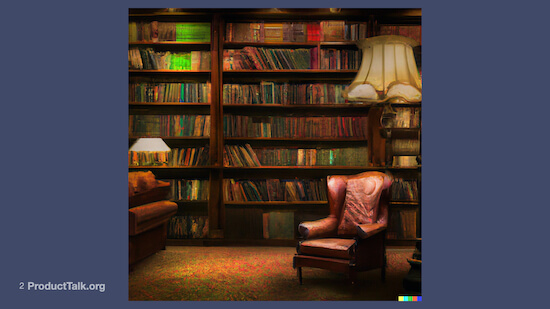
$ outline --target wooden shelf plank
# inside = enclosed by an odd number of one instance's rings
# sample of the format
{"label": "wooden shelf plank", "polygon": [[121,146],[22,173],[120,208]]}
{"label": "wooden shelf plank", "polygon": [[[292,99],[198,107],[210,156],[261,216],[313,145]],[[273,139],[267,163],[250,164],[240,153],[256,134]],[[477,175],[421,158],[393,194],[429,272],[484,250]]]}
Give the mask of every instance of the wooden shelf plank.
{"label": "wooden shelf plank", "polygon": [[313,170],[340,170],[344,169],[349,170],[369,170],[380,169],[375,167],[361,166],[270,166],[250,167],[246,167],[228,166],[223,169],[247,170],[281,170],[292,169],[292,170],[296,169]]}
{"label": "wooden shelf plank", "polygon": [[195,107],[199,106],[200,107],[204,106],[205,107],[210,107],[211,103],[190,102],[129,102],[130,107],[131,106],[178,106]]}
{"label": "wooden shelf plank", "polygon": [[244,201],[246,202],[238,201],[226,201],[223,203],[227,206],[285,206],[316,205],[327,205],[329,201],[296,201],[292,202],[288,201]]}
{"label": "wooden shelf plank", "polygon": [[361,109],[370,108],[371,106],[367,104],[359,103],[343,103],[341,104],[223,104],[223,108],[234,109],[262,108],[271,109],[269,108],[294,109],[317,109],[321,108],[334,109],[348,109]]}
{"label": "wooden shelf plank", "polygon": [[312,142],[325,142],[356,141],[362,141],[366,142],[368,141],[366,137],[357,138],[355,137],[349,137],[327,138],[293,138],[271,137],[224,137],[225,140],[230,141],[248,141],[246,140],[253,141],[289,141]]}
{"label": "wooden shelf plank", "polygon": [[129,70],[129,73],[209,73],[212,71],[210,70],[131,70],[133,69]]}
{"label": "wooden shelf plank", "polygon": [[129,45],[158,45],[162,46],[164,45],[173,46],[184,45],[182,46],[189,45],[209,45],[212,43],[205,41],[189,42],[185,42],[165,41],[160,42],[144,41],[138,41],[134,42],[129,42]]}
{"label": "wooden shelf plank", "polygon": [[243,73],[285,73],[283,74],[292,73],[304,73],[308,74],[323,73],[336,73],[340,74],[353,73],[357,73],[359,70],[340,70],[334,69],[330,70],[312,69],[281,69],[279,70],[224,70],[223,73],[238,73],[236,74]]}

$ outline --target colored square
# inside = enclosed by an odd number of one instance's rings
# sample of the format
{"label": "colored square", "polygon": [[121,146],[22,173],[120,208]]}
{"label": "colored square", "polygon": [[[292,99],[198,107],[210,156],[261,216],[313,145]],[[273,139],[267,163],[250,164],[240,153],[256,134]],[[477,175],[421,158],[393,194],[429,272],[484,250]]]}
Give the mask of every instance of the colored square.
{"label": "colored square", "polygon": [[404,301],[404,296],[398,296],[398,301]]}
{"label": "colored square", "polygon": [[417,296],[417,301],[422,301],[422,296]]}

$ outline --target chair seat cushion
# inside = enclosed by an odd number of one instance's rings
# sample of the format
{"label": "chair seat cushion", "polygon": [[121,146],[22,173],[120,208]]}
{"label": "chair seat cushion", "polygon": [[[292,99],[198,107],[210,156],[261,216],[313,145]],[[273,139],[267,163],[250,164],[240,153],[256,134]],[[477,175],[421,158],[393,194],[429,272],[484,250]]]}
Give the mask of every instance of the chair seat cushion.
{"label": "chair seat cushion", "polygon": [[312,255],[317,256],[337,258],[346,259],[350,259],[354,256],[355,252],[355,245],[356,241],[353,239],[331,238],[326,238],[322,239],[307,240],[300,243],[297,248],[298,254]]}

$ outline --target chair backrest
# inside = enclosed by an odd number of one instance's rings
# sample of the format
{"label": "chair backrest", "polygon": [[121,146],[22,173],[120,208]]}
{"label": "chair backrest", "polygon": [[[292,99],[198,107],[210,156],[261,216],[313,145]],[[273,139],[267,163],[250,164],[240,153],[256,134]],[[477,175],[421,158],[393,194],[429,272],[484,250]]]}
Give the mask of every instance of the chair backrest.
{"label": "chair backrest", "polygon": [[[373,223],[380,223],[387,224],[388,212],[387,198],[386,196],[392,181],[391,177],[386,174],[375,171],[371,171],[349,176],[337,175],[327,177],[327,189],[330,212],[329,217],[333,217],[338,219],[338,235],[356,235],[356,224]],[[353,180],[350,184],[350,188],[348,191],[348,181]]]}

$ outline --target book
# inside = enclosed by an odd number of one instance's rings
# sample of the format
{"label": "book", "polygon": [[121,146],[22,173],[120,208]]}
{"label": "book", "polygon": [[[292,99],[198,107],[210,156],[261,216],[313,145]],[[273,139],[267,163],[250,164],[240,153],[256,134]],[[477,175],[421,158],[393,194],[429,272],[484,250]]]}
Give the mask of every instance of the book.
{"label": "book", "polygon": [[322,36],[322,40],[326,42],[329,41],[342,41],[346,39],[345,34],[345,21],[341,20],[342,21],[330,20],[328,21],[321,21],[320,23]]}
{"label": "book", "polygon": [[416,155],[420,154],[420,140],[418,139],[392,139],[391,143],[392,147],[392,153],[395,155]]}
{"label": "book", "polygon": [[319,22],[309,22],[306,24],[307,34],[307,41],[310,42],[317,42],[321,40],[321,27]]}
{"label": "book", "polygon": [[394,126],[396,128],[420,128],[420,107],[394,107],[395,113]]}
{"label": "book", "polygon": [[189,22],[185,23],[176,23],[176,42],[210,42],[211,30],[210,23],[204,23],[198,22],[196,23]]}
{"label": "book", "polygon": [[165,179],[161,180],[170,183],[170,199],[174,201],[207,201],[209,198],[209,188],[210,188],[208,179]]}
{"label": "book", "polygon": [[174,148],[172,148],[171,154],[171,158],[169,166],[204,166],[209,164],[210,162],[209,146],[207,145],[201,147]]}
{"label": "book", "polygon": [[208,238],[209,222],[208,216],[182,215],[176,215],[171,218],[168,222],[167,234],[167,238],[172,239],[191,239]]}
{"label": "book", "polygon": [[290,211],[272,211],[263,213],[262,219],[263,225],[263,237],[266,239],[294,239],[294,237],[296,226],[294,220],[294,212]]}
{"label": "book", "polygon": [[419,165],[417,161],[417,156],[393,156],[392,166],[397,167],[415,167]]}
{"label": "book", "polygon": [[392,200],[401,201],[418,201],[418,184],[417,180],[405,180],[397,176],[392,183],[391,190],[391,196]]}
{"label": "book", "polygon": [[264,41],[267,42],[283,42],[283,23],[266,23],[268,22],[264,23]]}
{"label": "book", "polygon": [[407,239],[416,239],[416,211],[414,210],[400,210],[399,215],[400,215],[401,231],[401,237]]}
{"label": "book", "polygon": [[422,25],[380,25],[380,35],[399,35],[408,37],[414,39],[417,43],[422,44]]}

